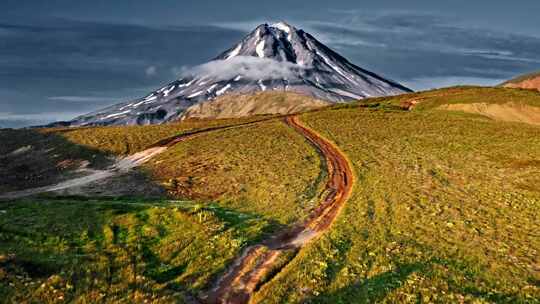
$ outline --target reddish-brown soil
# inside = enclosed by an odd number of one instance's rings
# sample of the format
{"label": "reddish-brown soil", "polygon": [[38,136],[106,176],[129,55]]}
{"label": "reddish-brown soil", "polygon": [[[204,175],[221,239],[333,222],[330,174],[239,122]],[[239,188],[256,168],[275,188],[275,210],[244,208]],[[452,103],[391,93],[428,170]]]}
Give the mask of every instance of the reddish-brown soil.
{"label": "reddish-brown soil", "polygon": [[537,77],[534,77],[517,82],[510,82],[503,84],[504,87],[513,88],[534,89],[540,91],[540,76],[535,76]]}
{"label": "reddish-brown soil", "polygon": [[298,249],[321,234],[329,228],[337,217],[351,193],[354,179],[350,164],[341,151],[331,143],[312,130],[302,125],[297,116],[289,116],[284,119],[285,123],[301,133],[326,159],[328,171],[328,178],[325,191],[326,195],[321,203],[311,214],[307,219],[257,245],[246,248],[229,269],[201,299],[206,303],[247,303],[255,290],[262,284],[262,280],[272,272],[276,272],[276,263],[284,252],[291,249]]}

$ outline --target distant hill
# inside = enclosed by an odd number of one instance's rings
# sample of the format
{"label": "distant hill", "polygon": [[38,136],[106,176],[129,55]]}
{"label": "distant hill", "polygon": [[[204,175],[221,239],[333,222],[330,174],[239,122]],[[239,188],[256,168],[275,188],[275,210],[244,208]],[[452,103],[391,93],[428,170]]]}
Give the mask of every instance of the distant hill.
{"label": "distant hill", "polygon": [[540,91],[540,71],[532,73],[523,75],[522,75],[501,84],[501,86],[505,87],[514,88],[535,89]]}
{"label": "distant hill", "polygon": [[487,87],[459,86],[454,87],[410,94],[400,96],[370,99],[363,101],[368,104],[373,104],[388,105],[414,111],[437,110],[442,110],[462,112],[481,115],[494,120],[512,122],[518,122],[536,125],[540,125],[540,94],[532,90],[518,90],[501,87]]}
{"label": "distant hill", "polygon": [[285,114],[302,112],[330,105],[330,103],[322,100],[315,99],[311,97],[300,94],[288,92],[257,92],[253,94],[235,95],[226,95],[207,102],[197,104],[187,109],[183,115],[182,119],[197,118],[230,118],[245,117],[260,114]]}

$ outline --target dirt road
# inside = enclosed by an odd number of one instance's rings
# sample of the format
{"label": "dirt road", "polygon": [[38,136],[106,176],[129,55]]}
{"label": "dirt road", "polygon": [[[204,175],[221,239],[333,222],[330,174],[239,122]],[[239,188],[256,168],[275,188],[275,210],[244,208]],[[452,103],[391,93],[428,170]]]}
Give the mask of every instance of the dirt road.
{"label": "dirt road", "polygon": [[336,218],[351,193],[354,179],[350,164],[341,151],[331,143],[312,130],[302,125],[297,116],[289,116],[284,119],[285,123],[293,128],[305,137],[326,159],[328,171],[328,180],[326,186],[326,195],[320,204],[310,215],[307,219],[259,244],[246,248],[229,269],[215,284],[213,288],[203,296],[202,301],[206,303],[247,303],[253,293],[260,285],[262,280],[272,272],[279,271],[277,263],[279,259],[287,250],[300,248],[307,243],[320,235],[329,228]]}
{"label": "dirt road", "polygon": [[[319,152],[326,159],[328,174],[324,199],[312,212],[305,221],[296,224],[291,227],[256,245],[246,248],[229,269],[204,296],[201,300],[206,303],[247,303],[253,293],[262,282],[271,272],[281,270],[275,268],[284,267],[283,263],[278,263],[280,256],[289,250],[296,250],[320,235],[330,227],[351,194],[354,178],[348,161],[341,151],[331,143],[312,130],[302,125],[297,116],[289,116],[284,118],[284,122],[304,136]],[[110,177],[120,172],[129,170],[140,165],[174,145],[207,132],[256,123],[256,121],[235,126],[217,127],[198,131],[169,138],[161,141],[143,151],[127,157],[118,159],[116,163],[107,170],[91,170],[90,174],[79,178],[71,179],[55,185],[8,193],[0,195],[0,199],[12,199],[45,192],[50,192],[83,185]]]}

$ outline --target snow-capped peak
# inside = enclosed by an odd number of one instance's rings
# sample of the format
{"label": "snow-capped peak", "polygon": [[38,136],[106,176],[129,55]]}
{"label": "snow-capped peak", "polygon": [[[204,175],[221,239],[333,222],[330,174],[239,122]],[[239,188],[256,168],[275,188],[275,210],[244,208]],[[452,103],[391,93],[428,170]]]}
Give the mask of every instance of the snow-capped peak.
{"label": "snow-capped peak", "polygon": [[186,74],[180,79],[164,86],[143,98],[110,107],[106,109],[76,118],[71,125],[112,124],[141,124],[160,123],[180,118],[187,109],[225,94],[247,94],[259,91],[292,91],[332,102],[345,102],[353,99],[400,94],[410,90],[396,83],[385,79],[353,64],[302,30],[283,22],[271,24],[261,24],[240,41],[208,63],[193,69],[192,73]]}
{"label": "snow-capped peak", "polygon": [[293,32],[294,28],[285,22],[281,21],[270,25],[270,27],[278,29],[287,33],[288,35],[292,30]]}

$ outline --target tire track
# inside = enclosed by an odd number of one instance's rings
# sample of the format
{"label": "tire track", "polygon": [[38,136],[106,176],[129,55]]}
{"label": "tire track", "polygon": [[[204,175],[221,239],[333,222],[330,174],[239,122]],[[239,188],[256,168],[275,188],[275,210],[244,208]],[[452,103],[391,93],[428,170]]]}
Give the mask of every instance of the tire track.
{"label": "tire track", "polygon": [[259,244],[247,247],[222,277],[218,279],[211,290],[204,294],[201,299],[204,303],[215,304],[231,303],[236,304],[247,303],[254,292],[268,275],[279,269],[275,269],[278,258],[288,250],[297,250],[327,230],[335,220],[351,193],[354,179],[350,164],[342,152],[330,142],[323,138],[314,131],[302,125],[297,115],[284,117],[284,122],[302,135],[323,155],[327,162],[328,178],[325,189],[326,196],[305,221],[297,224]]}

